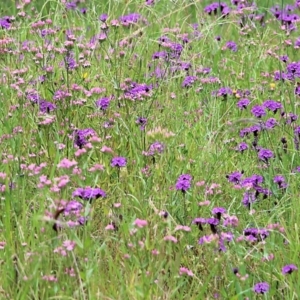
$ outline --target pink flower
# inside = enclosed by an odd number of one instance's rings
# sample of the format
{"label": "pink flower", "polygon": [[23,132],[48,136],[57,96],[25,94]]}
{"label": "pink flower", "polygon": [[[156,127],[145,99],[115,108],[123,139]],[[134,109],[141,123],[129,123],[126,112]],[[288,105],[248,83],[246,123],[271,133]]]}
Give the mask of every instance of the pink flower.
{"label": "pink flower", "polygon": [[56,166],[59,168],[64,168],[68,169],[78,164],[77,163],[74,159],[71,162],[69,159],[65,158]]}
{"label": "pink flower", "polygon": [[177,225],[175,229],[175,231],[181,230],[184,231],[188,232],[191,231],[191,228],[188,226]]}
{"label": "pink flower", "polygon": [[137,218],[134,222],[134,225],[140,228],[147,226],[148,222],[146,220],[142,220]]}
{"label": "pink flower", "polygon": [[101,148],[101,152],[108,153],[113,153],[113,151],[110,147],[104,146]]}
{"label": "pink flower", "polygon": [[178,241],[175,237],[170,235],[171,236],[165,236],[164,239],[166,241],[170,241],[174,243],[177,243]]}
{"label": "pink flower", "polygon": [[44,275],[42,278],[43,280],[51,282],[57,282],[57,277],[56,277],[53,275]]}
{"label": "pink flower", "polygon": [[188,269],[184,267],[181,267],[179,270],[179,275],[181,275],[185,274],[192,277],[193,276],[194,276],[193,272]]}
{"label": "pink flower", "polygon": [[65,247],[67,251],[71,251],[75,248],[76,244],[76,242],[69,240],[67,240],[63,242],[63,246]]}
{"label": "pink flower", "polygon": [[113,224],[108,224],[105,228],[105,230],[115,230],[115,228]]}

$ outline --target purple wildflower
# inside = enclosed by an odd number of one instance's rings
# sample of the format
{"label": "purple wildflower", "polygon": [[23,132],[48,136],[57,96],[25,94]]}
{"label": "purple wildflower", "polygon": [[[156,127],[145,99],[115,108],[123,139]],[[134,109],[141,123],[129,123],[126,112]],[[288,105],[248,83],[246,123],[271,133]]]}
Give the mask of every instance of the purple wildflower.
{"label": "purple wildflower", "polygon": [[246,191],[243,196],[242,204],[250,209],[252,203],[253,203],[257,200],[256,198],[255,191],[254,193],[249,191]]}
{"label": "purple wildflower", "polygon": [[144,130],[147,123],[147,118],[141,117],[140,117],[136,120],[136,124],[140,125],[140,130]]}
{"label": "purple wildflower", "polygon": [[163,143],[157,141],[153,143],[149,146],[149,150],[148,151],[143,153],[144,155],[149,156],[154,156],[156,154],[160,154],[164,151],[165,147]]}
{"label": "purple wildflower", "polygon": [[227,178],[229,182],[236,184],[239,184],[241,180],[243,173],[244,172],[235,171],[237,172],[234,172],[228,175],[226,175],[226,179]]}
{"label": "purple wildflower", "polygon": [[198,226],[199,230],[203,231],[203,229],[202,225],[206,224],[207,222],[208,221],[204,218],[195,218],[192,222],[192,224],[194,224]]}
{"label": "purple wildflower", "polygon": [[104,111],[107,110],[107,109],[109,106],[111,98],[109,97],[106,97],[98,99],[95,103],[97,107]]}
{"label": "purple wildflower", "polygon": [[250,100],[246,98],[242,98],[244,99],[239,100],[237,104],[237,107],[241,110],[246,109],[249,104],[250,104]]}
{"label": "purple wildflower", "polygon": [[45,113],[50,113],[48,112],[52,111],[56,109],[56,105],[50,102],[44,100],[40,100],[42,101],[39,101],[39,106],[40,112]]}
{"label": "purple wildflower", "polygon": [[225,208],[221,207],[216,207],[212,209],[212,214],[216,215],[216,217],[219,221],[221,219],[221,215],[227,212],[227,210]]}
{"label": "purple wildflower", "polygon": [[226,44],[226,48],[232,51],[233,52],[237,52],[238,48],[236,43],[232,41],[228,41]]}
{"label": "purple wildflower", "polygon": [[268,129],[273,129],[277,124],[278,126],[278,123],[276,119],[274,118],[269,118],[265,123],[265,127]]}
{"label": "purple wildflower", "polygon": [[182,87],[191,87],[194,82],[196,81],[197,77],[195,76],[186,76],[182,84]]}
{"label": "purple wildflower", "polygon": [[258,154],[258,158],[263,161],[266,162],[270,161],[268,160],[274,157],[274,155],[272,151],[271,150],[262,148],[262,149],[259,150]]}
{"label": "purple wildflower", "polygon": [[248,147],[247,143],[243,142],[242,142],[237,146],[237,150],[243,153],[244,151],[248,149]]}
{"label": "purple wildflower", "polygon": [[209,224],[212,232],[214,234],[218,233],[217,232],[217,227],[215,227],[219,224],[219,220],[215,218],[208,218],[207,220],[207,224]]}
{"label": "purple wildflower", "polygon": [[264,107],[259,105],[254,106],[251,110],[252,114],[257,118],[260,118],[266,115],[266,113]]}
{"label": "purple wildflower", "polygon": [[293,272],[298,270],[298,269],[294,264],[290,264],[285,266],[282,268],[282,274],[284,275],[291,274]]}
{"label": "purple wildflower", "polygon": [[87,187],[85,188],[78,188],[73,192],[72,196],[74,197],[78,197],[84,200],[90,201],[90,202],[95,199],[97,199],[100,197],[106,197],[106,193],[101,189],[99,188],[95,188]]}
{"label": "purple wildflower", "polygon": [[111,161],[111,166],[114,167],[119,167],[117,168],[125,167],[127,163],[127,162],[126,158],[122,157],[114,157]]}
{"label": "purple wildflower", "polygon": [[0,19],[0,25],[2,28],[3,29],[9,29],[11,26],[11,17],[6,16],[1,18]]}
{"label": "purple wildflower", "polygon": [[79,130],[75,130],[74,133],[74,144],[78,146],[80,149],[85,145],[88,143],[87,138],[91,136],[95,135],[95,131],[94,130],[90,128],[86,128],[86,129]]}
{"label": "purple wildflower", "polygon": [[99,18],[100,21],[104,23],[107,21],[108,15],[106,14],[101,14]]}
{"label": "purple wildflower", "polygon": [[282,104],[279,102],[278,102],[271,100],[267,100],[262,104],[263,106],[264,107],[270,111],[271,111],[275,114],[278,110],[282,108]]}
{"label": "purple wildflower", "polygon": [[258,294],[264,294],[268,292],[269,290],[269,284],[266,282],[262,282],[255,284],[255,285],[253,289],[254,292]]}

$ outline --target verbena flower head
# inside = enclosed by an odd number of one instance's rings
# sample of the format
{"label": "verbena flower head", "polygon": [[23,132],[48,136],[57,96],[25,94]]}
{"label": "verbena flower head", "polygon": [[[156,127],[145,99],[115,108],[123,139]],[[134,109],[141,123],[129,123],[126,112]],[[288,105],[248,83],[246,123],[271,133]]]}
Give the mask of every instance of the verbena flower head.
{"label": "verbena flower head", "polygon": [[95,188],[87,187],[85,188],[78,188],[73,192],[72,196],[74,197],[78,197],[84,200],[92,202],[90,201],[97,199],[101,197],[106,197],[106,193],[101,189],[99,188]]}
{"label": "verbena flower head", "polygon": [[126,158],[122,157],[114,157],[111,161],[111,166],[114,167],[119,167],[117,168],[125,167],[127,163],[127,162]]}
{"label": "verbena flower head", "polygon": [[101,14],[99,18],[100,21],[102,22],[106,22],[108,17],[108,15],[106,14]]}
{"label": "verbena flower head", "polygon": [[257,105],[255,106],[251,109],[252,114],[256,117],[259,118],[260,118],[266,115],[266,112],[263,106]]}
{"label": "verbena flower head", "polygon": [[249,104],[250,104],[250,100],[246,98],[242,98],[244,99],[240,99],[237,104],[237,107],[241,110],[246,109]]}
{"label": "verbena flower head", "polygon": [[186,76],[182,84],[182,87],[191,87],[193,84],[197,79],[197,77],[195,76]]}
{"label": "verbena flower head", "polygon": [[290,264],[285,266],[282,268],[282,274],[285,275],[293,273],[293,272],[298,270],[298,269],[294,264]]}
{"label": "verbena flower head", "polygon": [[226,44],[226,48],[232,51],[233,52],[237,52],[238,48],[236,43],[232,41],[228,41]]}
{"label": "verbena flower head", "polygon": [[190,190],[191,184],[192,176],[188,174],[183,174],[178,177],[175,187],[176,187],[176,190],[179,190],[183,192],[184,194],[189,188]]}
{"label": "verbena flower head", "polygon": [[144,155],[149,156],[154,156],[156,154],[160,154],[164,151],[165,147],[166,146],[162,143],[157,141],[153,143],[149,146],[149,148],[147,152],[143,152]]}
{"label": "verbena flower head", "polygon": [[246,236],[247,240],[251,242],[261,241],[265,239],[269,236],[269,232],[267,229],[261,228],[248,228],[244,230],[244,236]]}
{"label": "verbena flower head", "polygon": [[111,98],[109,97],[105,97],[98,99],[95,103],[97,107],[104,111],[107,110],[107,109],[109,106]]}
{"label": "verbena flower head", "polygon": [[227,210],[225,208],[221,207],[216,207],[212,209],[212,214],[216,215],[217,219],[219,220],[221,219],[221,215],[227,212]]}
{"label": "verbena flower head", "polygon": [[95,135],[95,131],[94,130],[90,128],[85,128],[87,129],[83,129],[79,130],[79,129],[74,131],[74,144],[80,148],[81,148],[88,143],[87,138]]}
{"label": "verbena flower head", "polygon": [[269,284],[266,282],[262,282],[255,284],[255,286],[253,287],[253,291],[258,294],[264,294],[268,292],[270,287],[269,288]]}
{"label": "verbena flower head", "polygon": [[258,153],[258,158],[263,161],[266,162],[268,162],[272,157],[273,159],[274,155],[272,151],[268,149],[261,148]]}
{"label": "verbena flower head", "polygon": [[273,100],[267,100],[263,103],[263,107],[264,107],[270,111],[271,111],[275,114],[278,110],[282,109],[283,106],[282,105],[280,102],[277,102]]}
{"label": "verbena flower head", "polygon": [[138,119],[137,117],[136,124],[140,125],[140,130],[144,130],[148,120],[146,119],[148,118],[140,117]]}
{"label": "verbena flower head", "polygon": [[228,175],[226,175],[226,179],[227,178],[229,182],[236,184],[239,184],[243,175],[243,173],[238,171],[234,172]]}

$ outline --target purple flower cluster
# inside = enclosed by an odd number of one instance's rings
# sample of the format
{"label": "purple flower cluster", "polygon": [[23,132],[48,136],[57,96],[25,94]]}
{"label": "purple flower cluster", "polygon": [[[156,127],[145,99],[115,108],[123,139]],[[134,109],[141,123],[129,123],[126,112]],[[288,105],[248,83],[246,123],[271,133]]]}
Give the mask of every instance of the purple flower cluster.
{"label": "purple flower cluster", "polygon": [[293,272],[298,270],[298,269],[294,264],[290,264],[285,266],[282,268],[282,274],[285,275],[293,273]]}
{"label": "purple flower cluster", "polygon": [[253,289],[254,292],[258,294],[264,294],[268,292],[270,287],[268,283],[266,282],[262,282],[255,284],[255,285]]}
{"label": "purple flower cluster", "polygon": [[226,16],[230,13],[230,9],[227,5],[226,3],[220,2],[222,3],[215,2],[214,3],[207,5],[204,9],[205,13],[209,14],[210,15],[217,15],[218,9],[219,9],[222,16]]}
{"label": "purple flower cluster", "polygon": [[88,143],[87,138],[95,135],[95,131],[94,130],[90,128],[85,128],[87,129],[83,129],[79,130],[79,129],[74,131],[74,145],[78,146],[80,149],[85,145]]}
{"label": "purple flower cluster", "polygon": [[153,88],[153,86],[151,85],[144,84],[140,84],[133,82],[132,82],[130,88],[126,90],[124,95],[126,99],[135,100],[141,100],[145,97],[150,95]]}
{"label": "purple flower cluster", "polygon": [[98,188],[84,187],[86,188],[78,188],[73,192],[72,196],[74,197],[78,197],[82,199],[90,202],[101,197],[103,198],[106,197],[106,194],[102,189]]}
{"label": "purple flower cluster", "polygon": [[166,146],[162,143],[157,141],[153,143],[149,146],[149,147],[148,151],[145,151],[142,153],[146,156],[154,156],[156,154],[160,154],[164,151],[165,147]]}
{"label": "purple flower cluster", "polygon": [[127,162],[126,158],[122,157],[114,157],[111,161],[111,165],[112,167],[116,167],[118,168],[125,167],[127,163]]}
{"label": "purple flower cluster", "polygon": [[185,193],[191,186],[192,176],[188,174],[181,174],[177,180],[176,185],[175,184],[176,190],[182,191],[180,192]]}
{"label": "purple flower cluster", "polygon": [[236,43],[232,41],[228,41],[226,44],[226,48],[232,51],[233,52],[237,52],[238,48]]}
{"label": "purple flower cluster", "polygon": [[182,87],[191,87],[193,84],[197,79],[197,77],[195,76],[186,76],[182,84]]}
{"label": "purple flower cluster", "polygon": [[8,16],[3,16],[5,17],[0,18],[0,25],[2,29],[9,29],[11,26],[11,22],[12,18]]}
{"label": "purple flower cluster", "polygon": [[244,230],[244,235],[248,241],[252,242],[256,242],[265,240],[269,235],[269,231],[267,229],[261,228],[263,229],[255,228],[248,228]]}
{"label": "purple flower cluster", "polygon": [[96,106],[96,107],[100,108],[100,110],[104,111],[108,109],[110,102],[113,97],[111,96],[109,97],[104,97],[99,99],[95,102]]}

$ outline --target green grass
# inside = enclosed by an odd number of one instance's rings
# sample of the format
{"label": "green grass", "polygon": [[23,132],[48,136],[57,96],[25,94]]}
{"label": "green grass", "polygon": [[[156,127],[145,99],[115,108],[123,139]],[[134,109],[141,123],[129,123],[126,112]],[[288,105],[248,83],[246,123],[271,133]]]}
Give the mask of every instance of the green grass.
{"label": "green grass", "polygon": [[[298,50],[284,43],[288,39],[294,42],[298,36],[297,30],[288,36],[280,28],[280,24],[267,11],[273,1],[257,1],[258,11],[267,13],[266,26],[248,20],[248,32],[242,36],[237,14],[226,18],[205,15],[203,8],[211,1],[159,1],[153,6],[146,6],[143,1],[108,1],[104,5],[91,1],[78,5],[87,8],[87,14],[65,9],[61,1],[35,1],[23,9],[28,17],[18,16],[10,1],[2,9],[1,16],[14,14],[16,18],[10,30],[0,29],[1,40],[11,39],[7,45],[0,45],[1,85],[0,132],[2,160],[0,172],[5,173],[1,178],[0,211],[0,299],[215,299],[298,299],[300,294],[300,279],[297,271],[287,275],[281,274],[282,267],[288,264],[298,264],[300,249],[299,173],[291,171],[300,164],[299,151],[295,150],[293,131],[299,123],[286,124],[284,117],[270,112],[262,120],[275,117],[280,125],[259,133],[259,146],[273,150],[275,157],[266,164],[259,160],[256,151],[249,149],[242,154],[234,149],[243,140],[251,146],[253,134],[244,139],[239,136],[240,129],[261,123],[250,112],[253,105],[261,104],[268,99],[279,101],[287,113],[298,113],[299,99],[294,93],[295,82],[273,81],[274,70],[285,70],[286,65],[274,56],[289,55],[289,62],[298,60]],[[102,188],[108,196],[89,203],[82,201],[88,221],[85,225],[72,228],[67,227],[57,232],[52,228],[55,221],[51,216],[59,206],[60,200],[71,201],[74,189],[88,186]],[[219,252],[217,242],[198,245],[200,237],[212,234],[208,224],[202,232],[192,221],[197,217],[210,218],[212,207],[225,207],[229,216],[236,216],[239,222],[237,227],[219,226],[219,232],[232,232],[234,240],[226,244],[226,252]],[[170,72],[170,63],[151,59],[153,53],[165,50],[158,44],[158,38],[165,35],[178,44],[186,32],[191,40],[183,49],[180,60],[192,64],[189,74],[198,76],[191,88],[181,87],[187,71]],[[272,190],[272,196],[254,203],[251,211],[241,203],[246,188],[239,189],[227,180],[226,175],[244,170],[244,178],[256,174],[264,176],[263,187]],[[138,12],[148,21],[131,26],[109,27],[107,37],[94,48],[87,46],[92,37],[100,33],[99,17],[103,12],[109,14],[108,23],[130,12]],[[73,139],[74,128],[92,128],[100,139],[78,157]],[[124,99],[124,84],[129,77],[134,82],[154,85],[152,96],[136,101]],[[238,240],[246,227],[264,228],[277,222],[284,230],[270,229],[267,239],[254,243]],[[225,98],[213,96],[213,91],[229,86],[232,90],[249,90],[251,103],[246,110],[240,111],[236,105],[240,98],[236,93]],[[62,51],[67,30],[72,30],[76,40],[72,49],[78,67],[73,71],[62,66],[66,59]],[[43,99],[53,102],[58,107],[52,113],[39,113],[39,107],[28,100],[29,89],[35,89]],[[189,174],[193,176],[191,188],[184,194],[174,188],[180,174]],[[53,24],[41,28],[55,29],[55,33],[42,38],[38,29],[33,29],[32,24],[41,19],[51,19]],[[107,111],[102,112],[94,106],[97,99],[114,94]],[[156,140],[164,144],[164,151],[152,157],[143,155]],[[119,170],[109,165],[115,155],[127,158],[127,166]],[[263,295],[255,294],[252,287],[259,282],[268,282],[271,290]],[[64,157],[77,162],[77,166],[69,169],[57,167]],[[287,189],[279,189],[273,178],[283,174],[288,185]],[[141,116],[149,118],[145,130],[141,131],[135,120]],[[61,100],[53,100],[56,90],[65,90],[71,95]],[[235,41],[238,47],[237,53],[223,48],[228,40]],[[200,39],[192,39],[192,23],[199,23]],[[162,79],[148,76],[157,66],[163,68]],[[103,93],[89,96],[84,92],[97,87],[106,89]],[[82,52],[92,66],[85,68],[79,63]],[[62,244],[71,240],[77,245],[70,252]],[[141,229],[134,224],[136,219],[147,220],[147,225]],[[180,275],[180,267],[188,268],[194,276]],[[39,186],[41,175],[45,175],[52,183]],[[67,182],[54,192],[62,176],[67,176]],[[204,83],[203,78],[217,77],[220,82]],[[96,164],[103,164],[103,170],[92,172],[90,168]],[[178,225],[190,226],[191,231],[175,230]],[[248,276],[244,281],[232,272],[237,267],[241,276]],[[287,151],[282,148],[281,137],[287,138]],[[31,51],[24,48],[24,41],[32,41]],[[206,67],[212,68],[209,74],[196,72]],[[166,241],[165,236],[174,236],[178,242]],[[46,165],[35,172],[27,167]],[[104,146],[110,147],[114,153],[103,152]],[[113,223],[117,230],[108,230],[106,226]],[[46,50],[46,39],[54,46]],[[38,80],[41,75],[47,75],[44,83]],[[49,125],[42,122],[56,116]],[[103,126],[105,121],[114,124],[108,128]],[[159,128],[174,134],[166,136]],[[168,211],[168,218],[161,215],[162,211]],[[54,72],[47,72],[45,68],[51,66]],[[273,254],[275,259],[262,260]],[[83,99],[81,106],[73,103]],[[221,36],[221,41],[216,41],[215,36]],[[198,204],[209,200],[209,205]],[[271,73],[265,78],[262,73]],[[76,83],[81,89],[75,90]],[[284,1],[281,5],[293,2]]]}

